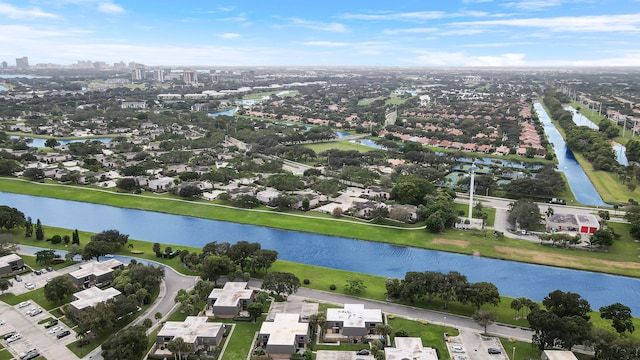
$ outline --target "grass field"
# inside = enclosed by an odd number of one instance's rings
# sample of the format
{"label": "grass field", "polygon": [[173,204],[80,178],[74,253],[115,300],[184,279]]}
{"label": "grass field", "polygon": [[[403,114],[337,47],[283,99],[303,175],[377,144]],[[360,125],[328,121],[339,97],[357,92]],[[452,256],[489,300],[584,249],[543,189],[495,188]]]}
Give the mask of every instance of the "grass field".
{"label": "grass field", "polygon": [[315,154],[319,154],[327,150],[334,149],[340,150],[344,151],[353,150],[363,153],[376,150],[376,149],[362,145],[358,143],[352,143],[348,141],[334,141],[332,142],[325,142],[321,143],[305,144],[304,146],[311,149],[317,153]]}

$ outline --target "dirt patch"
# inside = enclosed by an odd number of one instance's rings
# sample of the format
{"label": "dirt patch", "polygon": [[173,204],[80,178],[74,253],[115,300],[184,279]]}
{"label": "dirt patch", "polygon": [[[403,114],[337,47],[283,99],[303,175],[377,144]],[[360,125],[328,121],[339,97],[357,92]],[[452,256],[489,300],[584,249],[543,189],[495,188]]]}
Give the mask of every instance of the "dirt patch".
{"label": "dirt patch", "polygon": [[440,238],[436,238],[432,240],[432,243],[438,245],[453,245],[461,248],[465,248],[469,246],[470,242],[468,241],[462,240],[448,239]]}
{"label": "dirt patch", "polygon": [[553,253],[512,248],[503,246],[495,246],[497,252],[505,255],[505,257],[518,261],[523,261],[533,263],[549,265],[561,267],[567,267],[567,264],[571,264],[571,267],[577,269],[591,270],[595,267],[606,269],[607,272],[617,272],[612,269],[629,269],[640,270],[640,263],[630,262],[621,262],[598,259],[580,257],[569,255],[555,254]]}

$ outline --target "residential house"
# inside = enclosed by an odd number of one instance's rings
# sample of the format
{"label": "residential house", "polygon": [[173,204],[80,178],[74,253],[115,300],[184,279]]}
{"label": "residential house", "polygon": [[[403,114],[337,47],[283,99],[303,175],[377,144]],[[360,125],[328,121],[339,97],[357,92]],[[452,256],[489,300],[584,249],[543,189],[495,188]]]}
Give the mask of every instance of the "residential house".
{"label": "residential house", "polygon": [[297,314],[280,313],[275,315],[273,322],[264,322],[261,326],[256,344],[264,349],[271,359],[288,359],[299,350],[305,350],[309,342],[310,333],[309,328],[309,323],[300,321],[300,316]]}
{"label": "residential house", "polygon": [[77,292],[73,294],[73,301],[69,304],[77,319],[80,316],[81,312],[90,307],[92,307],[99,303],[115,298],[121,295],[120,291],[114,288],[108,288],[104,290],[97,287],[90,287],[90,288]]}
{"label": "residential house", "polygon": [[383,322],[381,309],[365,309],[363,304],[345,304],[343,308],[327,308],[326,323],[327,334],[338,334],[348,338],[361,338],[375,333],[375,325],[384,323]]}
{"label": "residential house", "polygon": [[152,191],[158,193],[166,192],[170,189],[175,186],[175,183],[173,178],[169,177],[164,177],[162,178],[154,179],[150,179],[148,182],[148,188]]}
{"label": "residential house", "polygon": [[19,272],[25,268],[24,262],[22,258],[16,254],[11,254],[0,257],[0,276],[7,276],[15,272]]}
{"label": "residential house", "polygon": [[156,347],[166,348],[168,342],[178,337],[182,338],[184,342],[192,346],[188,353],[192,354],[200,350],[209,351],[219,345],[222,341],[225,330],[225,326],[223,323],[209,322],[207,317],[189,316],[182,322],[176,321],[167,321],[156,335]]}
{"label": "residential house", "polygon": [[68,275],[76,286],[82,288],[88,288],[95,285],[105,284],[110,283],[113,279],[113,271],[116,269],[121,269],[125,267],[121,262],[115,259],[110,259],[101,263],[97,261],[90,263],[81,265],[79,269],[68,274]]}
{"label": "residential house", "polygon": [[417,337],[395,337],[395,347],[388,347],[384,348],[385,360],[403,360],[407,359],[416,360],[438,360],[437,351],[433,348],[423,346],[421,338]]}
{"label": "residential house", "polygon": [[256,291],[248,288],[248,282],[226,282],[222,289],[213,289],[208,297],[207,302],[208,308],[212,309],[213,313],[216,317],[227,318],[232,318],[239,314],[239,312],[246,310],[249,304],[255,300]]}

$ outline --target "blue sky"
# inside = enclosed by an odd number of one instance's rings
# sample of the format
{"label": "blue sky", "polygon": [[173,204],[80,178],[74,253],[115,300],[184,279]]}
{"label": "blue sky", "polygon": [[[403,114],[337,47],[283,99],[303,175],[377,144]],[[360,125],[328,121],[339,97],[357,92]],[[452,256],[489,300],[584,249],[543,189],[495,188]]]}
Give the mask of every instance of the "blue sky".
{"label": "blue sky", "polygon": [[395,1],[359,0],[274,0],[200,1],[128,0],[0,0],[0,58],[15,66],[15,57],[28,56],[31,64],[42,63],[70,64],[80,60],[137,62],[149,65],[274,66],[634,66],[640,66],[640,0],[399,0]]}

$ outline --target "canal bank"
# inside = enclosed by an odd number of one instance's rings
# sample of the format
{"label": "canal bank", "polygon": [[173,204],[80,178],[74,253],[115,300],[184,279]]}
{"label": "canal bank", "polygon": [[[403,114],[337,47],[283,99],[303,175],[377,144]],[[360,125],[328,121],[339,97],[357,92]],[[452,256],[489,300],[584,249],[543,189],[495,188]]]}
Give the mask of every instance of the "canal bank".
{"label": "canal bank", "polygon": [[243,240],[260,243],[263,248],[277,250],[281,260],[386,277],[403,278],[407,271],[436,271],[441,272],[458,271],[467,276],[470,282],[488,281],[494,283],[503,295],[513,297],[525,297],[540,301],[549,293],[557,289],[579,293],[591,303],[594,308],[617,302],[623,303],[640,312],[640,279],[530,264],[386,244],[339,237],[280,230],[266,227],[225,222],[79,202],[5,193],[0,193],[0,203],[15,207],[34,219],[40,219],[44,224],[65,228],[80,228],[86,231],[98,232],[109,229],[116,229],[136,239],[167,244],[200,247],[211,241],[234,243]]}

